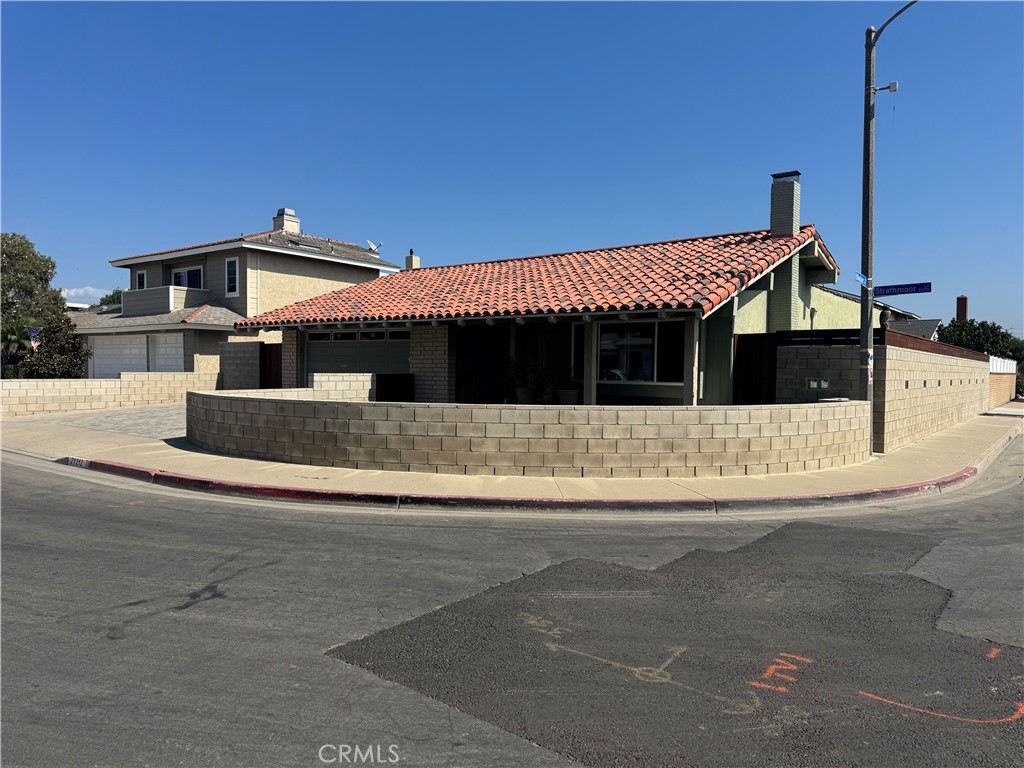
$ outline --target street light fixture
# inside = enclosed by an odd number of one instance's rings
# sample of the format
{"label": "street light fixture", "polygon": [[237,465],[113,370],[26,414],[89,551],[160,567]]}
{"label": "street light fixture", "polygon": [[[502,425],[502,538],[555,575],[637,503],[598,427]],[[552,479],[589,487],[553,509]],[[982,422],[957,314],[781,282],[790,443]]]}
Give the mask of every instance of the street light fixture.
{"label": "street light fixture", "polygon": [[861,331],[860,379],[861,391],[869,405],[869,450],[873,451],[874,437],[873,357],[873,314],[874,296],[873,273],[873,187],[874,165],[874,124],[875,92],[883,90],[897,93],[898,83],[893,81],[887,86],[878,87],[874,86],[875,72],[875,47],[884,29],[918,0],[911,0],[893,15],[877,30],[869,26],[866,31],[865,54],[864,133],[863,158],[862,233],[861,270],[865,280],[861,290]]}

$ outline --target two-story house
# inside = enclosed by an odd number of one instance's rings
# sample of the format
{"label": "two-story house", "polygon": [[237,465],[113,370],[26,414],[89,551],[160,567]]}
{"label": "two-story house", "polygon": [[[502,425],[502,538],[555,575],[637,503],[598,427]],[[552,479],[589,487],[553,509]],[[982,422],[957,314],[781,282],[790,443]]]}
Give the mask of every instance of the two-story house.
{"label": "two-story house", "polygon": [[[295,211],[282,207],[274,218],[272,230],[218,241],[110,260],[113,266],[130,271],[129,289],[122,292],[122,307],[73,318],[78,330],[92,351],[88,374],[91,379],[117,377],[122,371],[218,371],[220,343],[235,339],[235,323],[289,304],[396,272],[398,267],[379,258],[376,252],[349,243],[303,233]],[[280,342],[279,334],[260,334],[259,341]]]}

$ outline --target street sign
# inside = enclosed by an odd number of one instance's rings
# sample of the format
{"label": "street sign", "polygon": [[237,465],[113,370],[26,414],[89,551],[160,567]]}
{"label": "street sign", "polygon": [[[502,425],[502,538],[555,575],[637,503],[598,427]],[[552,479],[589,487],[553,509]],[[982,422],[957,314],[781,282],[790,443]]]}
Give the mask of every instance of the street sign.
{"label": "street sign", "polygon": [[855,272],[855,277],[858,283],[862,286],[867,287],[867,280],[866,276],[861,273]]}
{"label": "street sign", "polygon": [[907,284],[880,286],[874,287],[874,297],[879,297],[931,292],[931,283],[919,283],[915,284]]}

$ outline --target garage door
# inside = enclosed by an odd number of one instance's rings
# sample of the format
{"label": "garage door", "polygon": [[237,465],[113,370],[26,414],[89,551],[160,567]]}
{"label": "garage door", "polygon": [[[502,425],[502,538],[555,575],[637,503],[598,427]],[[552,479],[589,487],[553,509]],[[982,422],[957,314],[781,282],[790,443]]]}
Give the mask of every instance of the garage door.
{"label": "garage door", "polygon": [[184,371],[183,360],[183,334],[172,333],[174,334],[154,334],[149,336],[149,370],[156,372],[180,372]]}
{"label": "garage door", "polygon": [[306,356],[307,373],[409,373],[409,331],[385,331],[311,332],[307,333]]}
{"label": "garage door", "polygon": [[94,378],[117,378],[122,371],[143,372],[148,368],[146,334],[136,335],[99,336],[92,338],[92,369]]}

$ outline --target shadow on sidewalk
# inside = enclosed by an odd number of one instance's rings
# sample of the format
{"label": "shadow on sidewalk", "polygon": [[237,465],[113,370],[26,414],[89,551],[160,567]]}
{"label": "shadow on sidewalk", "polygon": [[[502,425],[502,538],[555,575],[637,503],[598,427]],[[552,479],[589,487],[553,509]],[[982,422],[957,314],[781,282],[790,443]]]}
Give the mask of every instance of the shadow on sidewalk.
{"label": "shadow on sidewalk", "polygon": [[166,438],[162,439],[162,442],[169,447],[184,451],[214,456],[231,457],[230,454],[223,454],[201,448],[193,443],[188,437],[180,436],[182,437]]}

